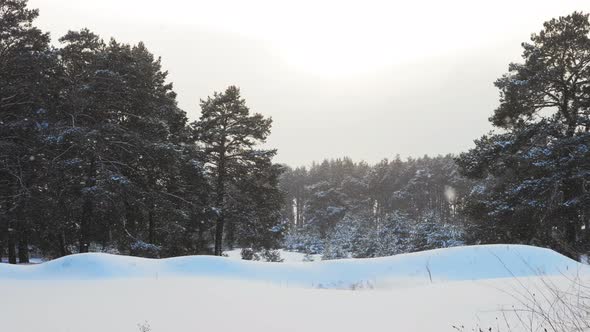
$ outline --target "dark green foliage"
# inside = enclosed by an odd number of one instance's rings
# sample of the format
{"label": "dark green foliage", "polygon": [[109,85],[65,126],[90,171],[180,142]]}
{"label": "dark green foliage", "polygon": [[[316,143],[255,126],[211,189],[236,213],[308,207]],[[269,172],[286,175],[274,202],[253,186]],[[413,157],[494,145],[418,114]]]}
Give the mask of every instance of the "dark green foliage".
{"label": "dark green foliage", "polygon": [[[231,86],[225,93],[203,102],[203,118],[194,126],[188,126],[186,113],[178,108],[175,94],[159,59],[154,57],[142,43],[135,45],[121,44],[112,38],[108,43],[87,29],[69,32],[59,40],[60,48],[49,47],[49,35],[32,26],[38,11],[27,9],[25,0],[0,0],[0,257],[7,250],[11,262],[16,262],[17,251],[21,261],[27,261],[29,247],[34,246],[45,256],[60,256],[75,252],[99,250],[152,257],[207,253],[211,252],[220,197],[229,210],[233,243],[246,243],[270,249],[280,242],[280,231],[282,196],[277,186],[281,168],[270,161],[275,151],[257,151],[254,146],[269,135],[271,121],[258,114],[249,115],[237,88]],[[221,159],[223,164],[223,187],[232,193],[232,201],[219,194],[219,177],[214,173]],[[228,141],[221,156],[217,144],[223,137]]]}
{"label": "dark green foliage", "polygon": [[6,247],[11,264],[16,262],[16,245],[19,249],[19,258],[24,262],[28,262],[28,244],[33,232],[33,225],[26,212],[30,208],[32,201],[38,199],[41,187],[40,178],[43,173],[43,166],[47,159],[40,136],[47,128],[47,111],[55,102],[56,89],[49,78],[58,72],[56,55],[49,45],[49,35],[32,26],[33,21],[38,15],[38,11],[26,9],[26,1],[14,0],[1,0],[0,5],[2,16],[0,20],[0,249]]}
{"label": "dark green foliage", "polygon": [[215,230],[215,255],[222,255],[224,240],[231,247],[235,244],[238,236],[242,239],[240,244],[249,247],[263,247],[268,248],[276,246],[276,242],[272,238],[274,227],[279,219],[280,206],[282,205],[282,196],[278,189],[278,179],[281,169],[271,163],[271,159],[276,154],[275,150],[256,150],[256,145],[265,141],[270,132],[272,119],[266,119],[260,114],[251,114],[237,87],[229,86],[224,93],[216,93],[201,102],[202,113],[200,119],[192,124],[197,144],[203,148],[205,159],[205,168],[212,181],[211,185],[215,193],[213,209],[216,215]]}
{"label": "dark green foliage", "polygon": [[253,260],[257,261],[260,260],[260,256],[256,253],[256,251],[251,248],[242,248],[240,253],[243,260]]}
{"label": "dark green foliage", "polygon": [[577,252],[588,250],[588,227],[590,200],[587,183],[590,179],[589,131],[590,127],[589,109],[590,85],[590,23],[586,14],[573,14],[548,21],[541,32],[532,36],[530,43],[523,43],[523,63],[511,64],[508,73],[495,82],[501,93],[500,104],[489,121],[506,132],[487,135],[476,141],[475,148],[461,155],[458,160],[462,173],[480,182],[468,197],[466,210],[473,220],[480,221],[473,236],[487,242],[516,242],[552,247],[575,258]]}
{"label": "dark green foliage", "polygon": [[509,65],[509,72],[495,82],[500,92],[500,104],[489,120],[502,132],[491,133],[475,141],[475,147],[457,158],[446,156],[385,160],[373,166],[345,158],[293,169],[271,162],[277,151],[258,148],[270,134],[272,120],[250,111],[235,85],[201,101],[201,118],[189,125],[186,113],[177,107],[176,96],[158,59],[141,43],[129,46],[112,39],[107,42],[89,30],[70,31],[59,40],[59,48],[50,47],[50,36],[32,25],[39,12],[28,9],[26,0],[0,0],[0,256],[7,254],[11,263],[28,261],[29,249],[33,247],[47,257],[98,250],[153,257],[193,254],[222,254],[223,249],[241,246],[246,257],[277,261],[280,244],[307,253],[323,253],[325,258],[370,257],[469,243],[527,243],[554,248],[571,256],[590,248],[590,23],[586,14],[576,13],[546,22],[542,31],[523,44],[523,62]]}

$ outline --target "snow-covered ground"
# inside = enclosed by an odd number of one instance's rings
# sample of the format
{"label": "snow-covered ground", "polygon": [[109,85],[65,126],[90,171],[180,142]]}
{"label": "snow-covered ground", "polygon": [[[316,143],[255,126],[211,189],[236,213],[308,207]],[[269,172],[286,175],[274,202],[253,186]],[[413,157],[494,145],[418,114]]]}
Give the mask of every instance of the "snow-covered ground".
{"label": "snow-covered ground", "polygon": [[[321,260],[321,255],[317,254],[309,255],[307,259],[305,254],[297,252],[289,251],[283,249],[279,249],[278,251],[283,262],[288,263],[302,262],[319,261]],[[235,249],[227,251],[223,253],[230,258],[240,260],[242,259],[241,254],[241,249]]]}
{"label": "snow-covered ground", "polygon": [[299,263],[274,263],[252,262],[215,257],[185,257],[157,260],[98,254],[74,255],[37,265],[23,266],[0,265],[0,331],[21,332],[56,332],[79,331],[97,332],[138,331],[137,324],[147,321],[153,332],[209,331],[340,331],[456,331],[451,325],[464,325],[467,331],[476,326],[496,326],[496,317],[502,317],[499,310],[520,302],[515,295],[548,280],[558,287],[568,287],[570,277],[579,276],[586,281],[590,269],[552,251],[533,247],[496,245],[451,248],[383,258]]}
{"label": "snow-covered ground", "polygon": [[[30,264],[38,264],[44,262],[45,260],[41,258],[30,258],[29,261]],[[0,263],[8,263],[8,259],[6,257],[2,257],[0,260]]]}
{"label": "snow-covered ground", "polygon": [[407,281],[417,284],[425,284],[452,281],[531,276],[540,274],[555,275],[582,268],[580,264],[553,251],[535,247],[515,245],[484,245],[448,248],[372,259],[349,259],[300,263],[274,263],[258,262],[230,259],[226,257],[202,256],[190,256],[162,259],[151,259],[95,253],[71,255],[41,264],[26,266],[0,265],[0,279],[33,280],[70,280],[132,278],[208,277],[244,281],[252,281],[280,285],[287,284],[294,286],[319,288],[347,288],[362,283],[368,283],[377,288],[394,288],[400,281],[404,287]]}

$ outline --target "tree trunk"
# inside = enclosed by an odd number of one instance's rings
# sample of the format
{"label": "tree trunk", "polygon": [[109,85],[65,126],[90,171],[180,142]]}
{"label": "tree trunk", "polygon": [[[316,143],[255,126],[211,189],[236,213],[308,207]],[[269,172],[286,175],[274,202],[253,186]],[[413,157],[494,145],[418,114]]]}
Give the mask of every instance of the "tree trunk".
{"label": "tree trunk", "polygon": [[[561,212],[564,234],[563,245],[563,250],[565,255],[573,259],[578,260],[579,253],[578,251],[577,244],[580,222],[578,211],[570,209]],[[573,200],[581,194],[581,187],[577,184],[575,179],[572,179],[572,171],[569,167],[566,172],[563,191],[564,195],[563,203]]]}
{"label": "tree trunk", "polygon": [[226,235],[226,246],[232,251],[233,247],[235,239],[235,227],[234,223],[231,219],[226,221],[227,234]]}
{"label": "tree trunk", "polygon": [[156,225],[155,214],[156,202],[155,193],[157,189],[156,184],[156,175],[150,172],[147,174],[148,180],[148,188],[150,188],[150,195],[147,203],[149,204],[148,209],[148,243],[155,244],[156,240]]}
{"label": "tree trunk", "polygon": [[88,197],[84,201],[80,226],[79,252],[80,253],[87,253],[89,250],[89,243],[88,224],[90,219],[92,215],[92,201]]}
{"label": "tree trunk", "polygon": [[215,234],[215,256],[221,256],[223,251],[223,243],[224,225],[225,221],[224,216],[225,186],[225,166],[224,153],[222,153],[218,167],[217,186],[217,196],[216,200],[217,216],[217,220]]}
{"label": "tree trunk", "polygon": [[302,195],[300,195],[296,200],[296,208],[297,220],[296,222],[298,227],[299,227],[303,226],[304,222],[303,216],[304,210],[304,200],[302,197]]}
{"label": "tree trunk", "polygon": [[5,218],[6,214],[5,213],[4,218],[1,213],[0,216],[0,263],[1,263],[5,248],[3,247],[6,245],[7,237],[7,222]]}
{"label": "tree trunk", "polygon": [[14,231],[10,226],[10,224],[9,223],[8,230],[8,238],[7,242],[8,248],[8,262],[11,264],[17,264],[17,261],[16,248],[14,236],[15,236]]}
{"label": "tree trunk", "polygon": [[154,209],[154,205],[152,204],[148,213],[148,242],[152,244],[156,243],[155,242],[155,228]]}
{"label": "tree trunk", "polygon": [[223,182],[219,176],[218,181],[218,192],[216,201],[217,215],[217,221],[215,231],[215,250],[214,254],[217,256],[222,256],[223,248],[224,221],[225,223],[223,207],[224,195],[222,187],[223,187]]}
{"label": "tree trunk", "polygon": [[590,221],[587,219],[585,219],[584,221],[584,225],[583,240],[584,246],[582,249],[586,252],[584,253],[589,254],[590,252]]}
{"label": "tree trunk", "polygon": [[59,197],[58,203],[55,207],[53,214],[52,213],[53,218],[59,218],[59,225],[55,231],[55,243],[54,248],[56,254],[60,257],[67,256],[68,252],[66,245],[66,237],[64,229],[68,223],[70,213],[67,205],[65,203],[64,198],[61,194]]}
{"label": "tree trunk", "polygon": [[18,253],[19,263],[29,263],[28,235],[28,225],[24,211],[24,207],[20,206],[17,210],[16,214],[17,218],[17,227],[16,234],[18,237]]}
{"label": "tree trunk", "polygon": [[[86,193],[86,197],[84,199],[80,224],[79,253],[88,253],[90,241],[89,236],[89,225],[91,222],[93,215],[93,204],[90,193]],[[88,189],[94,187],[96,183],[95,176],[96,176],[95,161],[91,159],[87,172],[87,178],[85,184],[85,188]]]}
{"label": "tree trunk", "polygon": [[579,260],[579,255],[580,253],[577,246],[577,242],[578,234],[577,230],[578,226],[577,220],[573,219],[565,219],[565,229],[564,233],[565,237],[563,247],[564,245],[564,254],[569,257],[575,260]]}
{"label": "tree trunk", "polygon": [[11,264],[17,264],[16,250],[15,245],[14,235],[14,231],[12,227],[12,223],[11,218],[13,217],[10,211],[11,209],[11,204],[9,201],[6,205],[6,208],[4,216],[4,221],[0,224],[0,228],[3,228],[1,233],[2,237],[0,240],[2,240],[3,246],[6,246],[8,262]]}
{"label": "tree trunk", "polygon": [[18,244],[18,249],[19,263],[29,263],[29,256],[28,241],[26,235],[27,234],[20,234]]}
{"label": "tree trunk", "polygon": [[224,220],[223,215],[224,214],[220,213],[217,220],[215,234],[215,253],[213,253],[217,256],[222,256],[222,243],[224,224]]}
{"label": "tree trunk", "polygon": [[132,206],[126,198],[125,203],[125,214],[124,227],[127,233],[131,235],[132,236],[136,236],[137,231],[136,222],[137,218],[136,217],[136,212],[134,208]]}
{"label": "tree trunk", "polygon": [[66,246],[66,239],[65,234],[63,231],[59,236],[59,248],[60,256],[62,257],[68,255],[69,253]]}
{"label": "tree trunk", "polygon": [[196,225],[196,229],[197,239],[194,249],[194,252],[199,255],[204,253],[206,251],[206,247],[204,244],[204,235],[205,231],[204,229],[204,225],[198,217],[193,212],[191,215],[191,220],[193,225]]}

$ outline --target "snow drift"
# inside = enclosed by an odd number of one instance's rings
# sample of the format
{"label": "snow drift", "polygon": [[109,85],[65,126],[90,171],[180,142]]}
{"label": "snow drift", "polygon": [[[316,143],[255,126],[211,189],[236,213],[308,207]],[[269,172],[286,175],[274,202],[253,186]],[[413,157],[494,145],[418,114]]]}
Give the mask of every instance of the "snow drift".
{"label": "snow drift", "polygon": [[351,259],[303,263],[269,263],[233,260],[224,257],[202,256],[191,256],[162,259],[151,259],[95,253],[71,255],[41,264],[28,266],[0,265],[0,279],[33,280],[87,280],[123,278],[152,278],[185,277],[219,278],[308,287],[345,288],[358,286],[379,287],[449,281],[473,280],[544,275],[558,275],[568,273],[588,272],[590,268],[548,249],[519,245],[483,245],[448,248],[381,258],[363,259]]}

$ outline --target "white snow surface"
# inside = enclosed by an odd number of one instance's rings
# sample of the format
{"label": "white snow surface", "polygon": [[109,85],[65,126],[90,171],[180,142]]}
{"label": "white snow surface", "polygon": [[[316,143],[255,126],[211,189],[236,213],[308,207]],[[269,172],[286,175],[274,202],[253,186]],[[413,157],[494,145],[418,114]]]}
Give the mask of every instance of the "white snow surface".
{"label": "white snow surface", "polygon": [[[306,262],[311,262],[309,261],[305,261],[305,255],[304,253],[289,251],[282,249],[278,249],[278,251],[283,262],[287,263]],[[241,254],[241,249],[237,248],[232,250],[226,251],[223,253],[230,258],[240,260],[242,259]],[[311,261],[320,261],[322,254],[313,254],[308,256]]]}
{"label": "white snow surface", "polygon": [[[19,332],[105,332],[138,332],[138,324],[149,324],[151,332],[218,331],[247,331],[268,332],[285,331],[392,332],[458,331],[452,325],[465,326],[464,332],[479,327],[495,327],[504,314],[499,310],[520,304],[523,295],[538,286],[537,293],[549,282],[557,287],[567,288],[571,281],[568,276],[589,276],[589,268],[550,250],[519,245],[491,245],[451,248],[382,258],[298,263],[271,263],[243,261],[224,257],[191,256],[157,260],[102,254],[85,254],[69,256],[37,265],[15,266],[0,263],[0,331]],[[525,331],[517,328],[513,317],[509,316],[512,332]]]}
{"label": "white snow surface", "polygon": [[[29,260],[29,264],[37,264],[41,263],[45,261],[46,260],[42,258],[32,257]],[[2,257],[0,260],[0,263],[8,263],[8,259],[6,257]],[[24,264],[23,262],[22,264]]]}
{"label": "white snow surface", "polygon": [[397,285],[406,286],[408,282],[415,284],[423,284],[435,282],[487,279],[544,275],[560,275],[571,271],[588,270],[588,267],[548,249],[519,245],[483,245],[449,248],[371,259],[352,259],[299,263],[272,263],[235,260],[225,257],[203,256],[190,256],[162,259],[151,259],[95,253],[71,255],[40,264],[24,266],[0,265],[0,279],[29,280],[82,280],[95,279],[197,277],[259,282],[286,285],[317,288],[349,288],[355,285],[368,284],[372,287],[383,287],[390,288]]}

